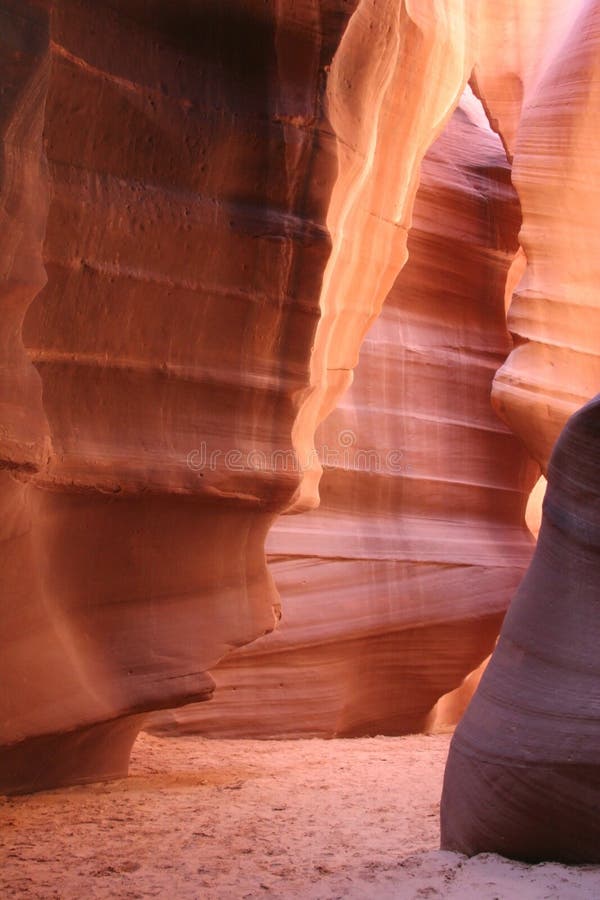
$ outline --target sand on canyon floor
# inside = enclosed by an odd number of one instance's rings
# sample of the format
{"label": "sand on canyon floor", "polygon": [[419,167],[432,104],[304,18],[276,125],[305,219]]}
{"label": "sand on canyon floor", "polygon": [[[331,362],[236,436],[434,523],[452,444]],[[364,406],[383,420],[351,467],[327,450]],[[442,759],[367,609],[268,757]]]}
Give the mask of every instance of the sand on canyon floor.
{"label": "sand on canyon floor", "polygon": [[130,779],[0,800],[0,898],[148,898],[223,900],[290,898],[458,898],[464,899],[600,898],[600,867],[566,867],[553,863],[529,867],[487,853],[471,859],[437,850],[439,799],[450,735],[342,740],[261,741],[210,740],[194,737],[164,739],[142,734],[134,747]]}

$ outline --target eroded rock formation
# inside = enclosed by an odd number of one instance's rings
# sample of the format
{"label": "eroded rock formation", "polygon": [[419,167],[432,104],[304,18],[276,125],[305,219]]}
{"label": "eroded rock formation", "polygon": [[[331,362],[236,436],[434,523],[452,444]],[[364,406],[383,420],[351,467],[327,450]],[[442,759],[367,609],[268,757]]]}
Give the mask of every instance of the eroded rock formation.
{"label": "eroded rock formation", "polygon": [[592,148],[598,137],[600,3],[583,2],[570,5],[564,28],[553,43],[523,110],[516,138],[513,177],[523,208],[522,244],[526,263],[509,308],[509,325],[518,343],[496,378],[493,398],[499,411],[549,474],[538,545],[530,568],[512,604],[490,664],[454,738],[447,766],[442,805],[442,845],[469,854],[490,851],[528,860],[556,859],[571,862],[600,861],[600,774],[598,768],[600,729],[597,608],[600,558],[600,490],[597,467],[600,439],[600,401],[598,397],[570,418],[548,462],[552,445],[570,412],[597,391],[600,380],[600,325],[598,296],[598,166]]}
{"label": "eroded rock formation", "polygon": [[[433,9],[397,2],[222,3],[155,0],[41,2],[1,0],[6,37],[1,51],[9,89],[2,94],[2,129],[3,288],[2,386],[4,475],[2,605],[3,640],[9,649],[2,657],[0,789],[23,790],[125,773],[128,750],[144,711],[209,696],[213,683],[207,672],[225,652],[273,628],[278,600],[264,558],[264,536],[277,513],[290,505],[315,505],[318,466],[305,477],[249,463],[252,451],[310,453],[314,429],[347,384],[362,337],[405,259],[406,236],[422,156],[453,110],[472,67],[471,14],[464,0],[444,0]],[[208,455],[205,471],[189,463],[196,452]]]}
{"label": "eroded rock formation", "polygon": [[[1,520],[0,789],[15,791],[125,773],[129,748],[146,712],[211,696],[211,669],[227,652],[272,630],[280,603],[264,555],[264,538],[280,512],[315,508],[321,467],[314,452],[315,432],[350,383],[362,340],[393,286],[391,300],[365,348],[364,376],[321,432],[321,441],[344,451],[340,436],[353,431],[356,451],[403,452],[391,477],[367,474],[360,465],[328,464],[323,510],[311,519],[287,518],[272,538],[273,568],[288,600],[289,626],[265,649],[267,638],[242,659],[268,657],[278,685],[288,683],[290,708],[303,701],[315,734],[423,727],[436,700],[488,653],[507,599],[528,556],[522,509],[534,470],[514,439],[493,417],[487,402],[491,378],[509,349],[502,310],[503,280],[517,346],[495,379],[494,402],[507,423],[542,466],[567,414],[595,391],[598,376],[596,159],[599,3],[511,2],[498,29],[499,4],[449,0],[266,0],[176,0],[2,0],[0,126],[0,506]],[[523,209],[522,252],[506,277],[516,245],[517,209],[498,141],[463,110],[428,158],[413,237],[414,260],[401,276],[422,158],[449,120],[476,62],[474,86],[514,162],[514,179]],[[405,676],[413,664],[418,670],[410,697]],[[319,667],[333,672],[329,687],[318,681]],[[232,723],[248,716],[232,703]],[[320,535],[335,538],[326,553]]]}
{"label": "eroded rock formation", "polygon": [[471,80],[486,109],[492,125],[501,138],[511,162],[515,154],[521,115],[534,96],[541,77],[556,57],[565,38],[588,0],[507,0],[501,5],[493,0],[478,0],[477,47],[476,61]]}
{"label": "eroded rock formation", "polygon": [[[208,3],[195,13],[191,5],[70,3],[48,4],[2,4],[15,47],[2,48],[20,93],[5,94],[3,200],[12,223],[5,255],[12,267],[8,277],[22,282],[5,300],[16,321],[7,342],[5,391],[19,401],[16,416],[7,415],[7,466],[30,477],[6,481],[3,600],[2,725],[1,787],[16,790],[125,773],[129,747],[139,727],[139,711],[210,695],[213,683],[206,670],[226,651],[274,627],[277,596],[264,561],[264,537],[276,511],[290,502],[299,476],[214,465],[201,477],[187,464],[190,451],[204,441],[210,450],[289,447],[299,391],[306,385],[322,272],[331,246],[324,223],[335,170],[335,144],[320,115],[322,68],[335,48],[321,40],[310,58],[312,81],[301,68],[286,80],[278,75],[275,16],[225,12]],[[20,421],[36,406],[15,394],[12,381],[40,395],[40,377],[51,445],[43,459],[21,451]],[[285,115],[300,119],[288,135]],[[286,153],[298,155],[289,169]],[[307,179],[318,187],[307,195]]]}
{"label": "eroded rock formation", "polygon": [[548,488],[544,502],[542,526],[533,560],[507,615],[497,647],[472,701],[453,738],[446,771],[442,804],[442,847],[470,854],[492,852],[533,861],[552,859],[568,862],[600,862],[600,689],[598,591],[600,580],[600,482],[598,464],[600,448],[600,395],[570,419],[554,449],[548,469]]}
{"label": "eroded rock formation", "polygon": [[493,412],[489,401],[493,376],[511,348],[503,309],[506,274],[516,250],[520,213],[500,139],[490,131],[482,109],[468,92],[445,131],[424,159],[408,244],[409,259],[390,292],[381,315],[364,342],[353,385],[317,433],[324,467],[319,511],[280,518],[267,539],[271,570],[283,598],[283,620],[273,633],[230,655],[213,672],[218,688],[211,703],[179,709],[153,718],[153,730],[201,732],[225,736],[323,736],[411,732],[431,726],[433,707],[491,652],[503,614],[528,562],[533,545],[522,518],[537,467]]}
{"label": "eroded rock formation", "polygon": [[[496,16],[502,15],[502,28],[487,9],[481,36],[485,49],[476,68],[477,86],[494,122],[514,153],[513,180],[521,201],[523,220],[520,241],[524,253],[521,278],[516,278],[507,322],[517,345],[495,379],[493,398],[495,407],[545,470],[553,444],[570,414],[595,394],[600,383],[600,324],[598,235],[600,228],[600,163],[594,150],[599,135],[598,112],[600,100],[600,5],[594,0],[532,2],[496,7]],[[521,86],[522,112],[508,89],[509,80]]]}

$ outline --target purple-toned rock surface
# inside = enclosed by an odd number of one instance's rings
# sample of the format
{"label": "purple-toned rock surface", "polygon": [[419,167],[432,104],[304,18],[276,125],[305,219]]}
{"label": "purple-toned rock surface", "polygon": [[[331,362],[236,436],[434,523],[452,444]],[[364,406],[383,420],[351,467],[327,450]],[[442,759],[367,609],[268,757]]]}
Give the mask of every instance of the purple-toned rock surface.
{"label": "purple-toned rock surface", "polygon": [[541,529],[533,560],[508,612],[497,647],[476,693],[453,738],[447,765],[441,811],[442,847],[472,855],[486,851],[531,861],[551,859],[574,863],[600,862],[600,538],[600,394],[569,419],[551,455]]}

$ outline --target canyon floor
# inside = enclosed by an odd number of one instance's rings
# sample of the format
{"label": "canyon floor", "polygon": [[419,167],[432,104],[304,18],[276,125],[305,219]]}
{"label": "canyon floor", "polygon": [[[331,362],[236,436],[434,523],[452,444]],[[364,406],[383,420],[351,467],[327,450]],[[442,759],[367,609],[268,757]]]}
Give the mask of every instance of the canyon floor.
{"label": "canyon floor", "polygon": [[488,854],[471,859],[437,850],[439,799],[450,735],[322,741],[239,741],[190,738],[164,739],[141,734],[134,748],[130,779],[0,800],[0,897],[5,898],[167,898],[209,900],[289,898],[316,900],[383,898],[519,898],[600,898],[600,867],[571,868],[552,863],[529,867]]}

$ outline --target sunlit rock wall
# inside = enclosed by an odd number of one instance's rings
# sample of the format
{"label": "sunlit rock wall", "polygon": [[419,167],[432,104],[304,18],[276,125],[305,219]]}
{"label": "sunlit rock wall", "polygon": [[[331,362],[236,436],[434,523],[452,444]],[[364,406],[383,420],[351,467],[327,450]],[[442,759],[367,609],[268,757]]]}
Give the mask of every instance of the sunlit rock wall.
{"label": "sunlit rock wall", "polygon": [[[0,790],[16,791],[125,774],[129,748],[145,711],[209,697],[214,685],[208,671],[226,652],[273,629],[279,600],[265,561],[264,538],[276,515],[286,508],[316,506],[319,465],[287,471],[252,465],[251,452],[311,454],[315,428],[349,381],[361,341],[402,265],[420,161],[458,101],[473,64],[472,17],[466,0],[444,0],[433,7],[410,3],[334,0],[247,2],[144,0],[0,0],[2,27],[0,62],[6,88],[0,97],[2,310],[0,407],[3,469],[0,693]],[[194,454],[205,450],[213,464],[199,472]]]}
{"label": "sunlit rock wall", "polygon": [[[533,0],[526,4],[487,4],[480,38],[484,46],[476,69],[478,90],[493,122],[514,153],[513,180],[522,206],[523,226],[520,236],[523,256],[514,284],[507,322],[517,345],[495,379],[493,398],[496,408],[545,469],[553,445],[569,415],[597,392],[600,381],[600,303],[597,290],[600,276],[600,162],[595,151],[600,131],[598,112],[600,100],[600,26],[598,3],[591,0],[542,3]],[[507,85],[521,85],[520,103],[516,103]]]}
{"label": "sunlit rock wall", "polygon": [[282,517],[268,539],[270,567],[283,598],[283,619],[276,632],[229,656],[213,673],[218,689],[211,703],[182,709],[156,718],[154,727],[223,735],[279,736],[307,734],[324,736],[407,732],[432,726],[437,699],[451,691],[491,652],[502,617],[528,562],[533,544],[522,517],[538,469],[493,411],[490,402],[492,379],[511,347],[505,321],[504,290],[507,271],[517,247],[520,213],[502,143],[490,130],[481,106],[468,92],[442,136],[425,157],[409,241],[409,261],[397,279],[380,316],[364,342],[353,385],[317,434],[324,468],[319,511]]}
{"label": "sunlit rock wall", "polygon": [[[454,689],[491,649],[503,611],[532,549],[522,522],[526,495],[537,474],[524,448],[542,465],[568,413],[598,389],[598,336],[598,3],[591,0],[510,3],[402,0],[206,0],[0,0],[0,223],[0,618],[0,789],[14,791],[124,774],[131,743],[146,712],[210,697],[214,685],[209,671],[230,650],[264,637],[217,672],[223,699],[202,713],[226,732],[349,734],[429,727],[437,698]],[[425,161],[418,208],[412,213],[423,157],[448,123],[476,63],[473,85],[500,140],[487,129],[476,104],[469,100]],[[322,511],[284,519],[269,538],[270,571],[265,564],[264,540],[280,512],[316,509],[321,468],[313,449],[317,429],[325,467]],[[384,315],[369,334],[356,384],[324,425],[350,383],[363,339],[390,294]],[[270,639],[280,607],[273,574],[282,592],[287,624]],[[508,151],[524,218],[519,239],[519,210],[500,139]],[[489,409],[494,378],[493,402],[519,443]],[[412,222],[412,260],[403,271]],[[260,704],[261,725],[248,723]]]}
{"label": "sunlit rock wall", "polygon": [[497,646],[480,687],[454,737],[447,766],[441,812],[442,846],[469,854],[495,852],[534,862],[550,859],[573,863],[599,863],[600,779],[598,760],[600,741],[599,667],[597,662],[600,537],[598,467],[600,408],[598,395],[568,419],[568,415],[597,393],[600,382],[600,340],[598,195],[600,174],[596,150],[600,121],[600,2],[586,0],[570,5],[571,16],[523,109],[515,145],[514,179],[523,207],[522,245],[527,266],[512,299],[508,321],[518,343],[495,379],[494,398],[498,410],[547,471],[548,483],[536,554],[512,603]]}

